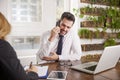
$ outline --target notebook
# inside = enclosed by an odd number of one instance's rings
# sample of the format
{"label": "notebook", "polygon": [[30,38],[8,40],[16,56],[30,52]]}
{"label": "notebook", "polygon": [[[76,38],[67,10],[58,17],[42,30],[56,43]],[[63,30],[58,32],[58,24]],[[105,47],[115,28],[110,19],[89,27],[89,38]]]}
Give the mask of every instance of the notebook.
{"label": "notebook", "polygon": [[91,62],[75,65],[71,67],[71,68],[76,70],[88,73],[92,74],[96,74],[101,72],[115,67],[120,57],[120,45],[116,45],[118,46],[113,46],[107,47],[105,48],[99,61],[100,62]]}
{"label": "notebook", "polygon": [[[47,78],[48,74],[48,66],[36,66],[38,69],[38,73],[37,71],[39,78]],[[26,71],[29,67],[30,66],[25,66],[24,68]]]}
{"label": "notebook", "polygon": [[66,80],[67,72],[68,71],[51,71],[47,78],[49,80]]}

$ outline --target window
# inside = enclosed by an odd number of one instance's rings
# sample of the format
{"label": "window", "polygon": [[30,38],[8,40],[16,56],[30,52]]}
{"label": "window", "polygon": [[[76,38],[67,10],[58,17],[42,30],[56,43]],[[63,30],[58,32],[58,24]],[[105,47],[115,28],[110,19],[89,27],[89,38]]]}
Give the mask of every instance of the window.
{"label": "window", "polygon": [[11,2],[12,12],[12,16],[11,14],[12,18],[11,16],[13,22],[37,22],[41,21],[41,0],[12,0]]}
{"label": "window", "polygon": [[13,35],[12,40],[11,42],[13,46],[16,50],[27,49],[37,49],[39,46],[40,41],[39,43],[40,37],[38,36],[14,36]]}
{"label": "window", "polygon": [[10,39],[10,42],[15,49],[18,50],[34,49],[35,49],[39,48],[39,44],[40,36],[36,35],[38,31],[36,30],[40,28],[42,20],[42,0],[11,0],[9,5],[10,7],[11,12],[10,19],[12,26],[12,31],[10,37],[11,41]]}

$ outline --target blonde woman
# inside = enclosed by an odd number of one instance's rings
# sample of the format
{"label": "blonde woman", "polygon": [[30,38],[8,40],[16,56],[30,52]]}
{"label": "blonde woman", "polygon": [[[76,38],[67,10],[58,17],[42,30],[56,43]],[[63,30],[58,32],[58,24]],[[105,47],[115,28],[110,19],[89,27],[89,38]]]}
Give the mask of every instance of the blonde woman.
{"label": "blonde woman", "polygon": [[10,33],[11,27],[9,23],[2,13],[0,13],[0,80],[38,80],[38,76],[36,72],[37,72],[37,71],[36,67],[32,66],[31,69],[28,70],[27,75],[26,72],[25,73],[24,69],[20,63],[19,59],[17,58],[16,53],[12,47],[5,39],[6,35]]}

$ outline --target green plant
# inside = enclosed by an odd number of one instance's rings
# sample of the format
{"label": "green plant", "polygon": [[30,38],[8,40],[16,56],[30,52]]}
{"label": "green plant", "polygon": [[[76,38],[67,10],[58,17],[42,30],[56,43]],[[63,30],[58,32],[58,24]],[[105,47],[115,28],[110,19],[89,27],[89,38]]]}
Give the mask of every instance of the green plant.
{"label": "green plant", "polygon": [[84,14],[80,14],[80,9],[73,8],[73,11],[75,15],[76,16],[80,18],[83,18],[84,16]]}
{"label": "green plant", "polygon": [[[83,18],[84,16],[84,19],[88,20],[86,21],[90,21],[94,24],[91,25],[95,27],[94,28],[97,30],[95,31],[94,32],[89,30],[89,31],[84,29],[79,31],[80,36],[88,39],[88,38],[92,39],[94,34],[94,38],[97,38],[95,37],[99,38],[99,36],[104,39],[105,39],[104,44],[103,42],[104,46],[104,47],[109,46],[116,45],[116,43],[115,39],[118,38],[120,39],[120,4],[120,0],[84,0],[83,2],[91,4],[85,7],[83,7],[77,10],[75,10],[76,14],[79,10],[79,15],[77,14],[79,17],[79,18]],[[93,4],[102,5],[107,5],[107,7],[105,8],[101,7],[97,8],[99,7],[94,7]],[[112,36],[111,36],[107,34],[106,34],[108,30],[109,33],[109,31],[113,32],[110,34],[113,34]],[[88,24],[90,23],[87,23],[87,26],[84,27],[90,26],[92,26]],[[118,36],[114,36],[114,34],[115,32],[117,35]],[[88,27],[87,29],[89,29]],[[118,32],[119,34],[117,34]]]}
{"label": "green plant", "polygon": [[88,6],[80,8],[80,13],[83,14],[89,14],[94,11],[92,7],[91,9],[89,5]]}
{"label": "green plant", "polygon": [[120,39],[120,32],[117,34],[117,38]]}
{"label": "green plant", "polygon": [[107,39],[106,39],[104,43],[104,47],[111,46],[117,45],[116,44],[116,43],[115,39],[111,38]]}
{"label": "green plant", "polygon": [[106,22],[106,25],[109,26],[109,27],[113,33],[114,32],[120,31],[120,9],[118,9],[115,5],[114,7],[110,6],[111,7],[106,8],[106,11],[107,15],[106,15],[109,20]]}
{"label": "green plant", "polygon": [[88,29],[79,29],[78,34],[81,38],[93,39],[92,38],[92,31],[91,31]]}
{"label": "green plant", "polygon": [[81,62],[83,63],[87,62],[96,61],[98,62],[101,56],[101,54],[97,54],[99,53],[95,54],[88,54],[84,56],[81,57]]}
{"label": "green plant", "polygon": [[100,37],[100,31],[97,27],[96,30],[94,33],[95,33],[95,37],[98,38]]}

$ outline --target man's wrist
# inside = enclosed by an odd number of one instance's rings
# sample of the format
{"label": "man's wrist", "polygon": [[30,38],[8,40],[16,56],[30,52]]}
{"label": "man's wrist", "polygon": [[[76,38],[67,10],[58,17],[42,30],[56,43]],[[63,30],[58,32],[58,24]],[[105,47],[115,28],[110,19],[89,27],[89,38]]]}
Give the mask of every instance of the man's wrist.
{"label": "man's wrist", "polygon": [[51,37],[47,40],[51,42],[55,39],[52,37]]}
{"label": "man's wrist", "polygon": [[59,60],[59,55],[58,58],[54,61],[58,62]]}
{"label": "man's wrist", "polygon": [[59,62],[59,56],[58,54],[58,59],[57,59]]}

